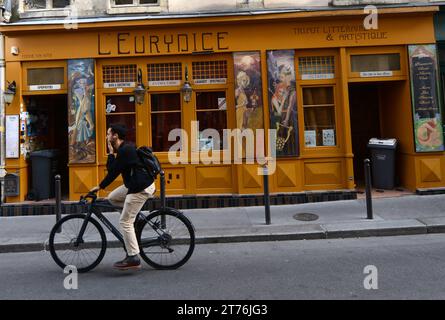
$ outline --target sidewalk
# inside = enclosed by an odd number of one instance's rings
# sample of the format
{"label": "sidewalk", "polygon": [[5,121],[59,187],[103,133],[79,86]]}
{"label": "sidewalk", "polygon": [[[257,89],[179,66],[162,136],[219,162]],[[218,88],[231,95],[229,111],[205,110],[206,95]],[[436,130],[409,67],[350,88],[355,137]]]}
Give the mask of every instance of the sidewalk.
{"label": "sidewalk", "polygon": [[[265,212],[264,207],[250,207],[184,210],[185,215],[191,219],[195,227],[197,243],[209,243],[317,239],[423,234],[430,233],[445,233],[445,195],[421,196],[407,195],[402,197],[392,198],[378,198],[373,200],[374,220],[366,219],[365,199],[341,201],[278,206],[271,207],[271,225],[265,225]],[[55,215],[45,216],[0,217],[0,253],[38,251],[44,250],[51,229],[55,222]],[[295,220],[294,215],[303,213],[309,213],[317,216],[317,220],[309,221]],[[121,246],[112,235],[106,229],[110,247]],[[107,217],[117,226],[119,213],[106,213]]]}

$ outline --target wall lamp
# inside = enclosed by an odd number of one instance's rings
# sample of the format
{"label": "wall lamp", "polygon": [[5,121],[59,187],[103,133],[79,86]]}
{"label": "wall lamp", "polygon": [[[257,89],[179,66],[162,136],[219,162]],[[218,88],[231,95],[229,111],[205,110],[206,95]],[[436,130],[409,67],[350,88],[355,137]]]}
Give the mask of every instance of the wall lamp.
{"label": "wall lamp", "polygon": [[144,103],[146,90],[145,86],[143,85],[142,78],[142,73],[141,69],[138,69],[138,82],[136,87],[134,90],[135,99],[138,104],[142,104]]}
{"label": "wall lamp", "polygon": [[16,93],[16,83],[14,80],[11,84],[8,80],[8,86],[6,90],[4,92],[4,99],[6,104],[11,104],[13,100]]}
{"label": "wall lamp", "polygon": [[181,89],[181,91],[183,95],[183,100],[188,103],[189,102],[191,101],[193,90],[190,83],[189,84],[188,73],[188,69],[186,65],[185,68],[185,81]]}

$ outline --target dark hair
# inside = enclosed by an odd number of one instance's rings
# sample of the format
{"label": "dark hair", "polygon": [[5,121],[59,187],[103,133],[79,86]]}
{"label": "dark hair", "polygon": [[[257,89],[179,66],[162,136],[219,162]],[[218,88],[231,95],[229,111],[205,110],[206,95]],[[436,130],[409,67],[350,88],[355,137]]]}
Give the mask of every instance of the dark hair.
{"label": "dark hair", "polygon": [[124,140],[126,136],[127,130],[125,125],[121,124],[112,124],[108,127],[110,128],[112,133],[115,134],[117,134],[119,139]]}

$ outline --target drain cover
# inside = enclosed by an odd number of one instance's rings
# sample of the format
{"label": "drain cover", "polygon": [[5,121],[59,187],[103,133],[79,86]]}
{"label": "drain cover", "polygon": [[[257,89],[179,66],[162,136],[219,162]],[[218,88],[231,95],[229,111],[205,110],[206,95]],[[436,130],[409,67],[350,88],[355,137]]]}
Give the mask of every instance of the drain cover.
{"label": "drain cover", "polygon": [[294,214],[294,219],[302,221],[313,221],[318,219],[319,217],[318,215],[310,213],[299,213],[295,215]]}

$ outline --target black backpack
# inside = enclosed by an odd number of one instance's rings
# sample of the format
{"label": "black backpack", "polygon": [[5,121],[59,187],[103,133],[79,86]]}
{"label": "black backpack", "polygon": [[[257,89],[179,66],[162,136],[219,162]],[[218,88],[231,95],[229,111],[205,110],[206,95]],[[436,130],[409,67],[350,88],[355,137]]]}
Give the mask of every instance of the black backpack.
{"label": "black backpack", "polygon": [[137,153],[139,158],[140,159],[142,168],[146,170],[151,176],[155,181],[158,175],[161,171],[161,166],[158,159],[157,158],[153,153],[152,149],[148,147],[144,146],[142,146],[137,149]]}

